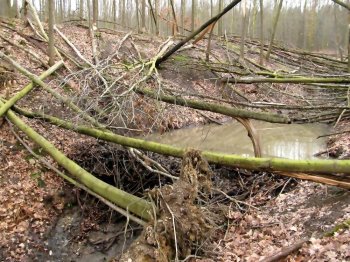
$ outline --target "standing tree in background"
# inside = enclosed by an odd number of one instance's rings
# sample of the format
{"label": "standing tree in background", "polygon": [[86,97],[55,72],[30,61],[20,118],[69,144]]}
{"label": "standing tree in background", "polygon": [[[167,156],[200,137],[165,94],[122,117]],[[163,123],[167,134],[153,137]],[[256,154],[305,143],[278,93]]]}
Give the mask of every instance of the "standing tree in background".
{"label": "standing tree in background", "polygon": [[177,35],[175,34],[179,33],[179,30],[176,16],[174,4],[173,0],[169,0],[170,5],[171,7],[173,18],[173,35]]}
{"label": "standing tree in background", "polygon": [[185,0],[181,0],[181,31],[183,36],[185,33],[185,10],[186,12]]}
{"label": "standing tree in background", "polygon": [[247,2],[245,1],[240,3],[244,6],[243,7],[242,12],[243,10],[242,19],[242,26],[241,37],[240,54],[240,58],[243,59],[244,59],[244,54],[245,42],[247,27],[249,16],[249,14],[247,14]]}
{"label": "standing tree in background", "polygon": [[[223,19],[221,18],[218,22],[218,35],[221,36],[223,35]],[[223,8],[223,0],[219,0],[219,13],[222,12]]]}
{"label": "standing tree in background", "polygon": [[121,22],[122,26],[126,26],[125,19],[125,9],[126,11],[125,4],[125,0],[119,0],[119,6],[120,4],[119,9],[120,14],[119,17],[121,18]]}
{"label": "standing tree in background", "polygon": [[114,28],[116,28],[117,18],[117,0],[113,0],[113,4],[112,9],[113,16]]}
{"label": "standing tree in background", "polygon": [[348,3],[345,3],[339,0],[331,0],[335,3],[340,5],[345,8],[349,11],[348,18],[348,33],[347,31],[348,35],[348,72],[350,72],[350,5],[348,0]]}
{"label": "standing tree in background", "polygon": [[93,22],[92,20],[93,27],[97,28],[98,26],[98,0],[93,0]]}
{"label": "standing tree in background", "polygon": [[196,0],[192,0],[192,12],[191,19],[192,17],[191,21],[192,19],[191,23],[192,21],[191,28],[191,32],[194,32],[195,31],[195,27],[196,11],[197,11],[196,8]]}
{"label": "standing tree in background", "polygon": [[55,9],[55,5],[54,0],[48,0],[48,4],[49,28],[48,32],[49,42],[48,48],[49,60],[49,65],[52,66],[54,65],[55,55],[55,50],[54,46],[55,42],[54,37],[54,21]]}
{"label": "standing tree in background", "polygon": [[139,0],[135,0],[136,16],[137,27],[139,34],[141,31],[140,23],[139,12]]}
{"label": "standing tree in background", "polygon": [[84,17],[84,0],[80,0],[79,13],[80,11],[80,19],[83,19]]}
{"label": "standing tree in background", "polygon": [[264,63],[264,23],[263,6],[263,0],[260,0],[260,61],[259,59],[260,65],[263,65]]}
{"label": "standing tree in background", "polygon": [[[272,49],[273,43],[275,36],[277,28],[277,26],[279,18],[283,3],[283,0],[279,0],[279,2],[277,8],[276,13],[273,20],[273,27],[270,42],[267,54],[266,55],[266,61],[269,61],[270,56]],[[276,1],[276,6],[277,4],[277,0]]]}
{"label": "standing tree in background", "polygon": [[338,7],[334,2],[333,12],[334,16],[334,27],[335,41],[338,48],[338,53],[341,61],[345,61],[343,59],[343,50],[341,46],[341,42],[338,30],[339,26],[338,17],[337,15]]}
{"label": "standing tree in background", "polygon": [[158,19],[159,9],[159,0],[155,0],[154,16],[156,29],[156,35],[158,36],[160,32],[159,28],[160,26],[160,19]]}
{"label": "standing tree in background", "polygon": [[141,0],[141,30],[142,32],[146,32],[146,0]]}

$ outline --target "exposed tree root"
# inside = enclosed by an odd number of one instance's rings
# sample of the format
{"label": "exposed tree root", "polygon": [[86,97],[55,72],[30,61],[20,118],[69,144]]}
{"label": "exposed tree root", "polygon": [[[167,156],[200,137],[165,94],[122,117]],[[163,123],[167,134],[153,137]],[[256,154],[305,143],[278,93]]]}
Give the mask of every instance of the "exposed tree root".
{"label": "exposed tree root", "polygon": [[159,207],[160,213],[157,217],[146,226],[142,234],[133,244],[130,248],[123,256],[120,261],[159,261],[163,262],[184,259],[195,249],[195,245],[200,245],[209,235],[208,233],[212,227],[209,222],[209,218],[205,216],[202,209],[194,203],[200,191],[205,197],[210,193],[211,187],[211,179],[212,173],[207,163],[202,157],[199,151],[191,150],[185,153],[182,165],[180,179],[172,185],[168,185],[158,189],[154,189],[149,193]]}

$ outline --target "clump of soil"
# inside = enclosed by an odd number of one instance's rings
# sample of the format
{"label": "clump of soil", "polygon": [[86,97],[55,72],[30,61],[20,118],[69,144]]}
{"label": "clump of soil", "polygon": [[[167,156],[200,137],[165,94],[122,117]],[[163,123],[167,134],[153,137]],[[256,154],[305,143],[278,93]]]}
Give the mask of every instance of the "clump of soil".
{"label": "clump of soil", "polygon": [[183,259],[190,255],[196,245],[200,245],[207,238],[212,228],[207,215],[204,215],[203,209],[196,205],[196,200],[200,191],[205,196],[209,195],[211,188],[211,179],[212,173],[207,162],[202,157],[199,151],[189,150],[184,157],[180,176],[179,180],[172,185],[168,185],[158,189],[154,189],[149,193],[157,205],[160,212],[153,221],[146,226],[142,234],[122,257],[120,261],[169,261]]}

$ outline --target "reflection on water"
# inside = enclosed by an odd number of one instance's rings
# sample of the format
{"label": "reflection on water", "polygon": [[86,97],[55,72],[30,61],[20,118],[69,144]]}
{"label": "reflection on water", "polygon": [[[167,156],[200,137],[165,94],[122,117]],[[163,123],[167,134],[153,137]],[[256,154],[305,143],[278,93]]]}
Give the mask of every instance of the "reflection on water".
{"label": "reflection on water", "polygon": [[[326,145],[326,138],[317,139],[318,136],[323,135],[329,132],[329,128],[325,125],[321,124],[287,125],[274,124],[256,121],[252,121],[260,137],[263,156],[268,157],[279,157],[293,159],[304,159],[313,158],[314,154],[324,149]],[[246,131],[242,125],[236,122],[232,122],[224,125],[209,125],[186,129],[177,130],[166,133],[162,135],[154,134],[147,136],[147,140],[155,141],[181,147],[188,147],[197,148],[203,150],[216,151],[231,154],[238,154],[248,156],[254,156],[252,144],[247,135]]]}

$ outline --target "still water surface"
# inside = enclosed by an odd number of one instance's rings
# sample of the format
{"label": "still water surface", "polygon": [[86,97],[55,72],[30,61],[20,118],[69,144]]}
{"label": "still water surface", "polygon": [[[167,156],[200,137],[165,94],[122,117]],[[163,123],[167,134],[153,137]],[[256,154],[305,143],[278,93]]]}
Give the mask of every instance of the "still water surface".
{"label": "still water surface", "polygon": [[[252,121],[260,137],[262,148],[262,154],[266,157],[279,157],[293,159],[312,159],[314,154],[325,149],[326,145],[326,138],[317,139],[317,137],[329,133],[329,126],[322,124],[306,124],[300,125],[296,124],[286,125],[266,123],[267,122]],[[232,122],[222,125],[208,125],[192,128],[182,129],[169,132],[162,135],[154,134],[147,136],[147,140],[169,144],[180,147],[189,147],[203,150],[216,151],[229,154],[238,154],[246,156],[254,156],[253,147],[251,141],[247,135],[247,132],[242,125],[236,122]]]}

